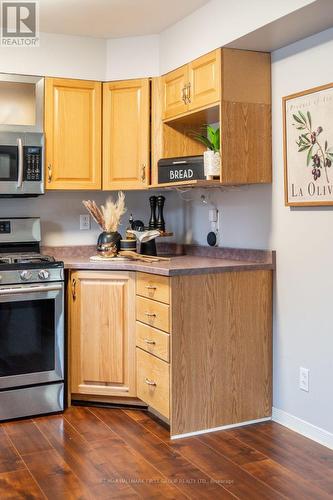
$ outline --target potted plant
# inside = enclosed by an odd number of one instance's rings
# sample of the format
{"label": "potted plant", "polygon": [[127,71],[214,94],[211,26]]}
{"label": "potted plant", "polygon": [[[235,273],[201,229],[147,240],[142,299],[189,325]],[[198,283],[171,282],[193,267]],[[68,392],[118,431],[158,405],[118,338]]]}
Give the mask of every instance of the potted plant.
{"label": "potted plant", "polygon": [[193,132],[192,131],[191,135],[194,139],[202,143],[207,147],[207,151],[204,152],[204,166],[205,176],[207,179],[211,179],[215,176],[221,176],[221,166],[220,143],[220,128],[215,128],[210,125],[204,125],[203,128],[203,133]]}

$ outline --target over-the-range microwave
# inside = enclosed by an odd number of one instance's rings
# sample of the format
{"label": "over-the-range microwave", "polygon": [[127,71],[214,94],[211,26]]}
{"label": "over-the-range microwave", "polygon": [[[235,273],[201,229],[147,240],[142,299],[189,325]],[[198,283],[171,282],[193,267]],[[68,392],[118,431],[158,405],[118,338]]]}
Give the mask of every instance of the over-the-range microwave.
{"label": "over-the-range microwave", "polygon": [[0,197],[27,196],[37,196],[44,193],[44,145],[43,122],[44,78],[31,76],[0,74]]}

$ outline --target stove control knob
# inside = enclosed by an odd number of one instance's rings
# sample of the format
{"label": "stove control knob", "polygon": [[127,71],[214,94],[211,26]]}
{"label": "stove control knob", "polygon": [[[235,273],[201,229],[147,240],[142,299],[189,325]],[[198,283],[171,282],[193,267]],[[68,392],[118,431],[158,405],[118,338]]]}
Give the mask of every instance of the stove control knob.
{"label": "stove control knob", "polygon": [[25,270],[20,273],[20,277],[22,281],[27,281],[31,279],[32,277],[32,273],[30,271],[26,270]]}
{"label": "stove control knob", "polygon": [[38,277],[42,280],[47,280],[50,276],[50,272],[47,270],[42,270],[38,273]]}

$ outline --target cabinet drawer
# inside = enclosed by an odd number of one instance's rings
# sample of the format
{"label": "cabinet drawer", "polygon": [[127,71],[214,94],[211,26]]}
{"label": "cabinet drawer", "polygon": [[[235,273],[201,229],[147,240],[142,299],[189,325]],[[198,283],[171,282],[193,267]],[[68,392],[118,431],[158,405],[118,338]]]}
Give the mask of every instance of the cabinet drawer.
{"label": "cabinet drawer", "polygon": [[169,362],[169,334],[165,333],[161,331],[144,324],[137,321],[136,324],[136,345],[145,351],[154,355],[160,358],[165,361]]}
{"label": "cabinet drawer", "polygon": [[167,418],[169,418],[169,395],[170,381],[169,364],[157,358],[150,354],[143,351],[139,348],[137,348],[137,394],[140,399]]}
{"label": "cabinet drawer", "polygon": [[137,294],[141,296],[145,297],[162,302],[167,304],[171,303],[169,299],[170,295],[169,278],[164,276],[153,275],[144,273],[137,273]]}
{"label": "cabinet drawer", "polygon": [[143,297],[137,296],[136,299],[136,319],[150,326],[157,328],[166,332],[169,332],[170,325],[169,316],[169,305],[154,301]]}

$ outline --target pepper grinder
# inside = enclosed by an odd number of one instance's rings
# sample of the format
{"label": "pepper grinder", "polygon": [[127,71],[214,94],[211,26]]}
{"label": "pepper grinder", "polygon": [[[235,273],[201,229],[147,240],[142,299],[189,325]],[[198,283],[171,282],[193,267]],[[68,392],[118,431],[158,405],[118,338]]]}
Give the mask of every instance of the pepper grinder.
{"label": "pepper grinder", "polygon": [[163,212],[165,201],[165,197],[161,195],[157,196],[157,208],[158,212],[157,219],[156,228],[164,232],[165,230],[165,222],[163,214]]}
{"label": "pepper grinder", "polygon": [[149,223],[149,229],[156,229],[157,225],[156,211],[157,201],[157,197],[155,196],[151,196],[149,199],[150,204],[151,212]]}

